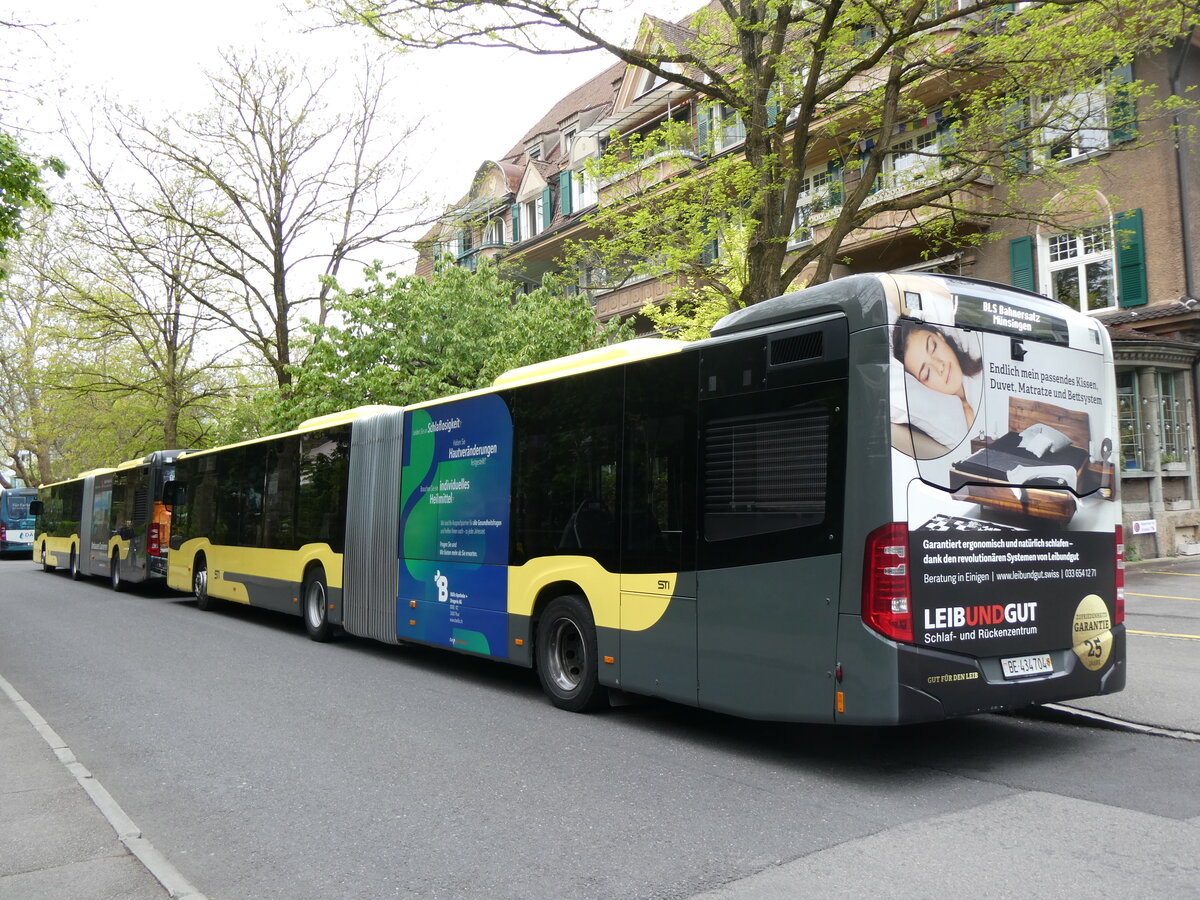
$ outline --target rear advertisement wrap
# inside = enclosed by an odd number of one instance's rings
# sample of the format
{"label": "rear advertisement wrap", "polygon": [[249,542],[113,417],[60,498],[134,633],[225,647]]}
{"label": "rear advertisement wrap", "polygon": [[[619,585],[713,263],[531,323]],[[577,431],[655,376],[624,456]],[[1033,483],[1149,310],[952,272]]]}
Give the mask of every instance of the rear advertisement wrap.
{"label": "rear advertisement wrap", "polygon": [[415,411],[408,417],[403,447],[401,494],[401,566],[397,624],[398,637],[419,640],[498,657],[507,656],[507,576],[512,425],[507,407],[498,395],[482,395]]}
{"label": "rear advertisement wrap", "polygon": [[909,565],[914,641],[920,647],[1001,660],[997,676],[1008,681],[1050,675],[1078,666],[1097,673],[1109,663],[1115,602],[1114,526],[1119,516],[1114,462],[1116,433],[1111,363],[1106,361],[1107,340],[1098,323],[1051,302],[1030,298],[1018,305],[995,288],[952,279],[894,276],[891,335],[891,421],[897,514],[909,527]]}

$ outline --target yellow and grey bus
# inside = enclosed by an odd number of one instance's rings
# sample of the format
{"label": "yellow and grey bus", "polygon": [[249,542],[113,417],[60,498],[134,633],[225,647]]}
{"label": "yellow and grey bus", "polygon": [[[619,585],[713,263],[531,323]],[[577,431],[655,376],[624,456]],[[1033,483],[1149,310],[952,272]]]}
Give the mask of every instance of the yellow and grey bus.
{"label": "yellow and grey bus", "polygon": [[552,703],[567,710],[591,710],[616,689],[759,719],[867,724],[912,722],[1118,691],[1125,681],[1122,539],[1112,453],[1117,431],[1112,349],[1100,323],[1045,298],[1004,286],[946,275],[856,275],[731,313],[702,341],[638,340],[509,372],[486,389],[403,408],[370,407],[307,422],[294,432],[180,457],[166,498],[174,510],[168,581],[208,606],[216,598],[299,614],[316,640],[339,630],[382,641],[423,643],[533,668]]}
{"label": "yellow and grey bus", "polygon": [[30,510],[37,516],[35,560],[48,572],[66,563],[73,578],[85,576],[107,577],[112,588],[119,591],[127,584],[165,579],[171,514],[162,501],[163,486],[173,479],[175,459],[180,450],[155,451],[112,468],[93,469],[69,480],[42,486]]}

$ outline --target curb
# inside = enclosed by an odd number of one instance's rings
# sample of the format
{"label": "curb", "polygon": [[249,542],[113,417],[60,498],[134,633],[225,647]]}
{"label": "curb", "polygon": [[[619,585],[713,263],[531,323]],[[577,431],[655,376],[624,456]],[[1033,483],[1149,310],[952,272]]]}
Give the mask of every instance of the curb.
{"label": "curb", "polygon": [[142,864],[173,898],[181,900],[208,900],[151,843],[111,795],[86,767],[79,762],[70,748],[45,720],[4,677],[0,675],[0,689],[14,704],[42,737],[65,768],[84,790],[116,833],[118,839]]}

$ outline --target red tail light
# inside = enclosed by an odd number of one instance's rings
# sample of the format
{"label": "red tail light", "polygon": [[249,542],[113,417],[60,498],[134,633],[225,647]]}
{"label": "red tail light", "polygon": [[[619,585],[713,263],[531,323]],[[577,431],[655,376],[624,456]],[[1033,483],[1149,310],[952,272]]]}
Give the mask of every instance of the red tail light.
{"label": "red tail light", "polygon": [[7,530],[6,525],[0,524],[0,541],[7,541]]}
{"label": "red tail light", "polygon": [[151,523],[148,530],[148,549],[149,555],[157,557],[161,555],[160,525],[157,523]]}
{"label": "red tail light", "polygon": [[903,523],[889,523],[873,531],[867,538],[864,555],[862,618],[867,625],[895,641],[913,642],[913,629],[909,574],[907,565],[908,539],[907,526]]}
{"label": "red tail light", "polygon": [[1116,559],[1114,625],[1123,624],[1125,619],[1125,547],[1123,537],[1123,526],[1118,524],[1115,528],[1115,555]]}

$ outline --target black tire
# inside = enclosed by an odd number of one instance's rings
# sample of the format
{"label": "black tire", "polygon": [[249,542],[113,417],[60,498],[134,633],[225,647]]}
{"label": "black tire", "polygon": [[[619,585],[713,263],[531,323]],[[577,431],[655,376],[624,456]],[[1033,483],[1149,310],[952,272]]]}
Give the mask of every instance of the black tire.
{"label": "black tire", "polygon": [[114,551],[110,561],[110,585],[113,591],[118,593],[124,591],[124,584],[120,572],[120,559],[119,552]]}
{"label": "black tire", "polygon": [[54,564],[47,563],[47,550],[44,543],[41,547],[41,551],[40,558],[43,571],[48,573],[56,571],[57,566]]}
{"label": "black tire", "polygon": [[202,610],[209,610],[215,607],[217,601],[208,593],[207,580],[208,582],[206,559],[202,554],[196,558],[193,568],[193,592],[196,599],[198,608]]}
{"label": "black tire", "polygon": [[302,613],[308,635],[313,641],[326,642],[333,638],[334,628],[329,619],[328,591],[325,572],[321,566],[313,566],[306,574],[302,587],[301,601],[302,605]]}
{"label": "black tire", "polygon": [[596,632],[593,617],[585,599],[578,595],[563,595],[550,602],[540,617],[537,629],[535,653],[537,673],[544,691],[555,706],[568,711],[581,712],[594,710],[606,705],[607,691],[599,685]]}
{"label": "black tire", "polygon": [[69,573],[72,580],[77,581],[83,578],[79,568],[79,563],[77,553],[73,547],[70,554],[69,567]]}

